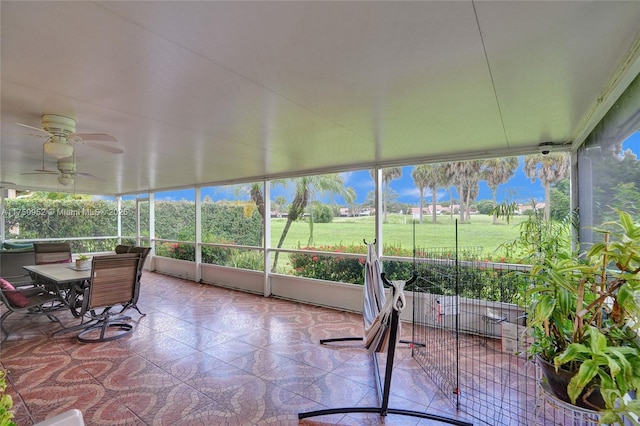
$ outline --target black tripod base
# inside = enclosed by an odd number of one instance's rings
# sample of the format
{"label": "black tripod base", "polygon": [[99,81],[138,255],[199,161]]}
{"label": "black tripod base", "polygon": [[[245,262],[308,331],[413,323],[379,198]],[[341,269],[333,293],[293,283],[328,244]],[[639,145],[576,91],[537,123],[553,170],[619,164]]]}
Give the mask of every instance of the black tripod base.
{"label": "black tripod base", "polygon": [[299,413],[297,418],[301,419],[325,415],[356,413],[378,413],[382,416],[386,416],[388,414],[394,414],[410,416],[427,419],[460,426],[473,426],[473,424],[469,422],[421,412],[416,411],[388,408],[384,413],[380,407],[346,407],[344,408],[340,408],[319,410],[308,412]]}

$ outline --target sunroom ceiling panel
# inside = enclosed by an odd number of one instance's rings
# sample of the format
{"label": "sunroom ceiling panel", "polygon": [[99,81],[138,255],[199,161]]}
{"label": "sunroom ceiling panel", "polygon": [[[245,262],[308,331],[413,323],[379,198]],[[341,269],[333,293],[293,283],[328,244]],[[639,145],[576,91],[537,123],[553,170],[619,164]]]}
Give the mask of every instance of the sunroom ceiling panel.
{"label": "sunroom ceiling panel", "polygon": [[573,2],[560,1],[542,2],[489,2],[475,3],[488,59],[510,146],[516,147],[530,144],[535,141],[571,142],[589,117],[589,113],[600,103],[614,77],[639,37],[640,3],[631,1],[599,2]]}
{"label": "sunroom ceiling panel", "polygon": [[571,140],[596,119],[603,89],[632,78],[636,64],[617,76],[621,61],[636,47],[640,2],[470,2],[271,2],[1,2],[1,112],[0,179],[26,187],[60,189],[54,180],[20,174],[42,166],[42,141],[14,123],[39,126],[41,113],[58,113],[76,118],[78,132],[106,132],[117,138],[124,155],[96,153],[78,146],[78,169],[105,178],[105,182],[76,181],[76,192],[121,193],[329,170],[489,155],[498,152],[517,153],[534,148],[539,142]]}

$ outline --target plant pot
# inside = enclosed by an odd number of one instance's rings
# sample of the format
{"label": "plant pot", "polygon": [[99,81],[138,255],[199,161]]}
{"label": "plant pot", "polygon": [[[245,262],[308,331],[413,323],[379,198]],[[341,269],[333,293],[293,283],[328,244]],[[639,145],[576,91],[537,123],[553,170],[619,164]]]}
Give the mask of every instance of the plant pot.
{"label": "plant pot", "polygon": [[[543,375],[555,396],[561,400],[570,404],[572,403],[568,395],[567,388],[570,381],[576,373],[561,368],[556,371],[555,366],[536,354],[536,361],[540,367]],[[590,383],[583,391],[577,399],[575,405],[579,407],[597,411],[601,410],[605,408],[605,403],[600,393],[598,385]],[[591,389],[593,391],[588,395],[586,395]]]}
{"label": "plant pot", "polygon": [[76,260],[76,269],[90,269],[91,267],[91,259],[85,259],[81,260]]}

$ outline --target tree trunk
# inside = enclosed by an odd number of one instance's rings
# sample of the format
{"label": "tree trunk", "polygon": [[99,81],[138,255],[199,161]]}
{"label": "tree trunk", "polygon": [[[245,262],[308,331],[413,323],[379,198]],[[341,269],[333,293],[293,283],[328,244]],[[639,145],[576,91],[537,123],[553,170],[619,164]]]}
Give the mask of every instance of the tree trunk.
{"label": "tree trunk", "polygon": [[[297,193],[289,209],[288,218],[278,243],[277,248],[281,248],[283,244],[290,227],[291,223],[297,219],[303,212],[308,202],[309,194],[309,190],[305,187],[301,192],[303,193]],[[272,272],[276,271],[277,264],[279,256],[279,252],[277,250],[274,257],[274,264],[273,262]]]}
{"label": "tree trunk", "polygon": [[435,186],[431,188],[432,190],[432,223],[435,224],[437,223],[437,218],[436,205],[437,201],[436,196],[437,189]]}
{"label": "tree trunk", "polygon": [[461,224],[465,222],[465,218],[464,211],[465,213],[464,203],[465,197],[465,191],[463,186],[460,186],[458,191],[460,196],[459,209],[459,214],[460,222]]}
{"label": "tree trunk", "polygon": [[[289,218],[288,218],[278,243],[277,248],[281,248],[283,243],[285,239],[291,224],[294,221]],[[278,264],[279,251],[276,251],[275,253],[273,265],[271,272],[276,272],[277,262]]]}
{"label": "tree trunk", "polygon": [[387,221],[387,188],[388,184],[384,184],[383,193],[383,223],[386,223]]}
{"label": "tree trunk", "polygon": [[423,222],[423,216],[424,196],[424,188],[420,188],[420,204],[419,219],[419,223],[422,224]]}
{"label": "tree trunk", "polygon": [[497,213],[495,209],[497,206],[497,187],[496,189],[492,188],[492,195],[493,193],[492,200],[492,204],[494,209],[493,214],[493,224],[497,224]]}

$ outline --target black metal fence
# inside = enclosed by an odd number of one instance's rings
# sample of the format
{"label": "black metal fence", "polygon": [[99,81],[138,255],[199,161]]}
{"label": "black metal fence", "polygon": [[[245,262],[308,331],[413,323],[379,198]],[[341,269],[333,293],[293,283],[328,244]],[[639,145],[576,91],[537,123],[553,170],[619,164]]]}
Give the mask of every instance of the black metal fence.
{"label": "black metal fence", "polygon": [[413,340],[418,344],[413,346],[413,356],[442,392],[458,410],[478,422],[489,425],[518,425],[535,424],[538,392],[534,364],[527,360],[524,334],[527,279],[523,273],[527,268],[521,265],[493,264],[476,260],[459,260],[454,256],[440,256],[444,251],[438,251],[416,260],[417,279],[414,289]]}

